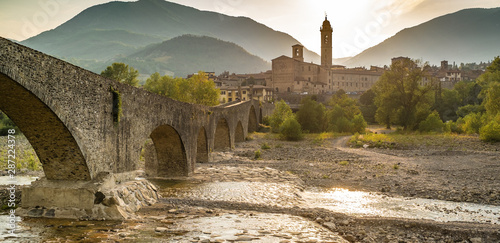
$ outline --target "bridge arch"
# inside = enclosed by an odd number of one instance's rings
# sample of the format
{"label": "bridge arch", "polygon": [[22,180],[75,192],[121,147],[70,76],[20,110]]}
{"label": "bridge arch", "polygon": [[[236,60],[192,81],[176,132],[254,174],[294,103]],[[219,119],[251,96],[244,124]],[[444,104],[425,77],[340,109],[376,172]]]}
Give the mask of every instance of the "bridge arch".
{"label": "bridge arch", "polygon": [[156,158],[152,160],[146,160],[145,163],[146,171],[153,172],[150,176],[164,177],[183,176],[188,174],[188,164],[185,147],[179,134],[171,125],[161,125],[154,129],[151,134],[150,137],[153,142],[153,147],[156,154]]}
{"label": "bridge arch", "polygon": [[227,120],[224,118],[220,118],[218,122],[215,130],[214,139],[214,149],[216,150],[220,150],[231,147],[230,132]]}
{"label": "bridge arch", "polygon": [[205,163],[209,162],[208,146],[207,139],[206,131],[204,127],[201,127],[198,134],[197,143],[197,148],[196,161],[200,163]]}
{"label": "bridge arch", "polygon": [[258,126],[257,121],[257,117],[255,109],[253,105],[252,105],[249,112],[248,129],[248,133],[252,133],[256,131],[257,131]]}
{"label": "bridge arch", "polygon": [[74,136],[65,124],[51,108],[32,92],[25,88],[7,74],[0,72],[0,109],[18,126],[32,146],[41,162],[46,178],[50,180],[91,180],[91,174],[85,156],[78,141],[78,137]]}
{"label": "bridge arch", "polygon": [[238,121],[237,125],[235,129],[235,143],[244,142],[245,140],[243,127],[241,121]]}

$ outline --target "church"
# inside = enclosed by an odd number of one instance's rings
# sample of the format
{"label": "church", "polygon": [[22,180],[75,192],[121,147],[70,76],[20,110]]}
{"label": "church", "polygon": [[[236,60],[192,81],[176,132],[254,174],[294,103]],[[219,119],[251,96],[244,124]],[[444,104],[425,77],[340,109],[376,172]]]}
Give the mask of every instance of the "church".
{"label": "church", "polygon": [[283,55],[272,60],[272,74],[271,85],[275,93],[323,94],[324,93],[331,94],[341,89],[347,92],[354,93],[363,92],[371,88],[384,72],[384,69],[372,66],[369,70],[363,67],[359,68],[349,68],[339,65],[332,65],[332,35],[333,31],[331,25],[326,16],[320,29],[321,39],[321,65],[304,62],[303,52],[304,46],[297,44],[292,46],[292,57],[285,56]]}

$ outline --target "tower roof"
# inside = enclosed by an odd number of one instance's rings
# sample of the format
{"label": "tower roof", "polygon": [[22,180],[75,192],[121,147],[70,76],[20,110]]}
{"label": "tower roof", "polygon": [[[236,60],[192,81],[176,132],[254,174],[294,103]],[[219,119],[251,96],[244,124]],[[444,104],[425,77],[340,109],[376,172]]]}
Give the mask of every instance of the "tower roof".
{"label": "tower roof", "polygon": [[322,30],[332,30],[331,24],[330,23],[327,18],[327,16],[325,16],[325,20],[324,20],[321,28],[319,29]]}

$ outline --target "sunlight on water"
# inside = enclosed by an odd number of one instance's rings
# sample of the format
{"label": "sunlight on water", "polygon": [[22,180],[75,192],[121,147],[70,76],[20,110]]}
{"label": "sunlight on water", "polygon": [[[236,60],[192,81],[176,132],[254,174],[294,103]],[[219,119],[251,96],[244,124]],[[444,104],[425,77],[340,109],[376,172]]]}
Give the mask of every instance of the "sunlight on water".
{"label": "sunlight on water", "polygon": [[357,216],[373,216],[418,219],[427,219],[445,222],[454,221],[462,221],[500,224],[500,206],[496,206],[468,203],[463,203],[429,199],[394,197],[390,197],[376,193],[372,193],[356,191],[351,191],[339,188],[335,188],[328,190],[323,190],[316,188],[304,191],[303,196],[306,201],[306,206],[313,208],[324,208],[335,212],[344,213]]}

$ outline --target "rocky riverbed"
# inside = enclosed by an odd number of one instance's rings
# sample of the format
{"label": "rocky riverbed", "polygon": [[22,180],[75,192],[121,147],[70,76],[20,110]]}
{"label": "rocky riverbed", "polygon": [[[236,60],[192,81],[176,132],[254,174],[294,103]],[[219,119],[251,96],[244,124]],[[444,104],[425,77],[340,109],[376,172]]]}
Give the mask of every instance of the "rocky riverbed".
{"label": "rocky riverbed", "polygon": [[[340,188],[397,197],[410,197],[437,199],[460,202],[472,202],[491,205],[500,205],[499,191],[500,185],[500,154],[493,145],[486,145],[481,150],[475,145],[467,148],[467,142],[459,149],[416,147],[402,150],[356,149],[346,146],[347,138],[328,139],[319,143],[310,139],[297,142],[287,142],[256,135],[254,140],[238,144],[233,151],[215,152],[211,163],[197,164],[195,174],[189,178],[175,178],[171,180],[151,180],[158,188],[163,198],[155,205],[141,209],[136,219],[121,222],[75,221],[48,219],[25,219],[21,222],[20,235],[30,233],[20,240],[16,238],[6,238],[15,242],[33,239],[45,241],[126,242],[352,242],[500,242],[500,227],[497,223],[449,222],[418,219],[392,218],[381,216],[362,216],[311,206],[305,194],[312,188]],[[465,210],[458,207],[445,213],[454,214]],[[261,159],[255,159],[255,150],[261,150]]]}

